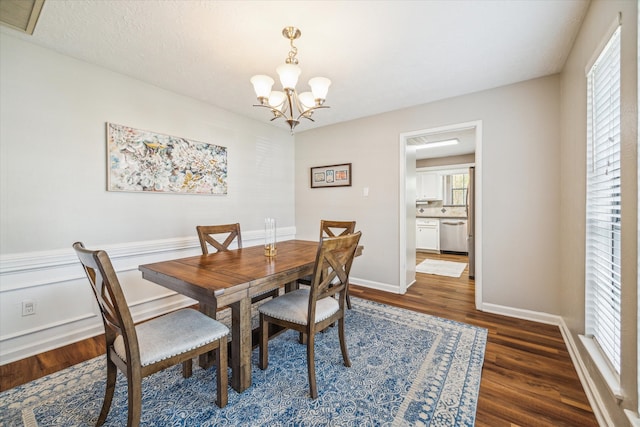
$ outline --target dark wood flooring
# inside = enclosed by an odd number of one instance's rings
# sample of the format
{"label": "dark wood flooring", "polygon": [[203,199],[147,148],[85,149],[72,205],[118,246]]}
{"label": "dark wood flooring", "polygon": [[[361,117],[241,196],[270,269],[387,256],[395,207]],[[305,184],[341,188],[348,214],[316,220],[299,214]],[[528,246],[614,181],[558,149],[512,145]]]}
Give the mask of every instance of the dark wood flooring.
{"label": "dark wood flooring", "polygon": [[[351,295],[487,328],[488,334],[476,419],[476,427],[527,426],[578,426],[585,427],[598,425],[573,365],[558,327],[477,311],[475,307],[475,296],[474,279],[469,279],[467,267],[459,278],[454,278],[417,273],[417,282],[411,286],[405,295],[397,295],[356,286],[350,288]],[[467,256],[444,254],[428,254],[418,252],[417,263],[427,258],[458,262],[467,262]]]}
{"label": "dark wood flooring", "polygon": [[[460,278],[454,278],[417,273],[417,281],[403,296],[352,285],[351,295],[483,327],[489,331],[481,382],[476,421],[477,427],[528,426],[578,426],[585,427],[598,425],[572,363],[558,327],[475,311],[474,281],[468,277],[468,268]],[[99,336],[15,362],[0,366],[0,392],[105,353],[103,337]],[[466,263],[466,257],[458,255],[418,253],[417,262],[421,261],[427,257]]]}

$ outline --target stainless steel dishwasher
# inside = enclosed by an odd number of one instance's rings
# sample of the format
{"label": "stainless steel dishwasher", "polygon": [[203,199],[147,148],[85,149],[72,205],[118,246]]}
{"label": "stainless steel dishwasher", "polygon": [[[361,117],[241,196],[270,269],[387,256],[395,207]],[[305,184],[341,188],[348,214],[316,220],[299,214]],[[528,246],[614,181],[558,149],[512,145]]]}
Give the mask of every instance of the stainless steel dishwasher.
{"label": "stainless steel dishwasher", "polygon": [[467,219],[454,219],[440,218],[440,250],[443,251],[453,252],[468,253],[467,238]]}

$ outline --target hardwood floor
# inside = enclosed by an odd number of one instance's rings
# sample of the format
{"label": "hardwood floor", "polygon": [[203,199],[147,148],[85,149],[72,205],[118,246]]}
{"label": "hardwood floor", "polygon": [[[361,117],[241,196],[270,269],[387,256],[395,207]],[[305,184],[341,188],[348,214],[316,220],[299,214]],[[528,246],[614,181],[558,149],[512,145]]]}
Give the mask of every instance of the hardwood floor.
{"label": "hardwood floor", "polygon": [[[483,327],[489,331],[481,382],[476,421],[477,427],[526,426],[598,426],[570,358],[558,327],[481,312],[474,309],[474,281],[468,277],[468,268],[460,278],[454,278],[417,273],[417,281],[403,296],[352,285],[350,289],[351,295]],[[104,339],[100,336],[12,363],[0,366],[0,392],[104,353]],[[418,253],[417,262],[430,258],[461,262],[466,262],[466,257],[455,255]]]}
{"label": "hardwood floor", "polygon": [[[558,327],[481,312],[475,310],[474,280],[468,278],[468,266],[459,279],[418,273],[416,281],[403,296],[356,286],[349,287],[351,295],[487,328],[488,337],[479,396],[476,420],[476,427],[527,426],[594,426],[598,425],[572,363]],[[427,258],[467,263],[467,257],[458,255],[417,253],[417,263]]]}

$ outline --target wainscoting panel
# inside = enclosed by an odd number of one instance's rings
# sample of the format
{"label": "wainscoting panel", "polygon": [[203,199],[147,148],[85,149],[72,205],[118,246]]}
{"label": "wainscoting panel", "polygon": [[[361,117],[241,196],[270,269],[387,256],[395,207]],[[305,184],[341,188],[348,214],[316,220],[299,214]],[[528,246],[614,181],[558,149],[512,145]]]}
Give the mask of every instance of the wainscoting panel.
{"label": "wainscoting panel", "polygon": [[[103,333],[103,327],[98,308],[83,271],[73,250],[69,249],[0,256],[0,365],[15,361]],[[191,237],[101,246],[109,255],[120,279],[135,321],[138,322],[173,310],[195,304],[194,300],[142,279],[138,265],[201,254],[197,237]],[[244,247],[264,244],[263,231],[243,232]],[[295,239],[295,227],[278,229],[278,241]],[[36,314],[22,316],[22,306],[24,301],[33,302]],[[90,249],[99,248],[87,245]]]}

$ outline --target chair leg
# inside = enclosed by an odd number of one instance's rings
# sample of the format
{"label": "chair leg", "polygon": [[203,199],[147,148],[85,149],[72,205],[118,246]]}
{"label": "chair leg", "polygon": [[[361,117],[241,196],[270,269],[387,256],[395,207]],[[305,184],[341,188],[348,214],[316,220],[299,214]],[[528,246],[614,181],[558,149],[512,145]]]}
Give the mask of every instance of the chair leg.
{"label": "chair leg", "polygon": [[104,399],[101,411],[98,419],[95,426],[100,426],[104,424],[108,415],[114,394],[116,382],[117,374],[117,368],[115,364],[109,359],[107,354],[107,376]]}
{"label": "chair leg", "polygon": [[228,365],[227,342],[227,337],[225,336],[220,339],[219,349],[216,352],[215,365],[216,363],[216,382],[217,392],[216,403],[218,407],[222,408],[226,406],[228,402]]}
{"label": "chair leg", "polygon": [[[140,372],[132,372],[130,371],[127,376],[128,390],[128,418],[127,427],[138,427],[140,422],[141,414],[142,378]],[[128,368],[131,369],[130,365]]]}
{"label": "chair leg", "polygon": [[318,397],[316,380],[315,369],[314,347],[315,335],[314,333],[308,333],[307,336],[307,356],[308,372],[308,376],[310,391],[310,395],[312,399],[316,399]]}
{"label": "chair leg", "polygon": [[346,299],[347,307],[350,311],[351,307],[352,309],[351,304],[350,297],[348,292],[346,292]]}
{"label": "chair leg", "polygon": [[348,353],[345,336],[345,323],[344,316],[338,320],[339,337],[340,345],[345,366],[350,368],[351,364]]}
{"label": "chair leg", "polygon": [[264,315],[261,312],[260,316],[259,339],[259,368],[263,370],[268,367],[268,330],[269,324]]}
{"label": "chair leg", "polygon": [[[217,313],[217,304],[209,304],[199,303],[198,307],[200,312],[212,318],[212,319],[216,319]],[[201,354],[199,357],[199,366],[204,369],[208,369],[213,365],[215,356],[210,351],[209,353]]]}
{"label": "chair leg", "polygon": [[191,377],[192,373],[192,360],[187,360],[182,363],[182,370],[183,378],[187,378]]}

